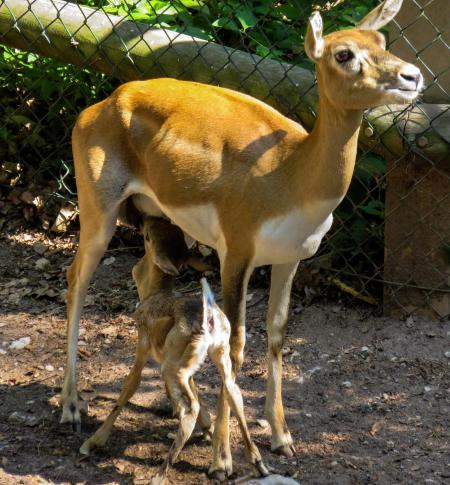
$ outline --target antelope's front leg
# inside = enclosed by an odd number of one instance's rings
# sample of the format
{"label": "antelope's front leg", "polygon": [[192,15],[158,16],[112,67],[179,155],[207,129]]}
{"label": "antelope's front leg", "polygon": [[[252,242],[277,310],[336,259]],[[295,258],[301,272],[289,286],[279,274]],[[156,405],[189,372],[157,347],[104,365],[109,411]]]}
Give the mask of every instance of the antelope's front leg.
{"label": "antelope's front leg", "polygon": [[284,340],[289,307],[291,289],[294,276],[298,266],[298,262],[279,265],[272,265],[271,282],[267,325],[268,335],[268,353],[267,358],[268,374],[265,412],[272,429],[271,450],[289,457],[293,455],[294,451],[293,441],[285,420],[282,399],[282,347]]}
{"label": "antelope's front leg", "polygon": [[[245,341],[245,306],[247,285],[251,272],[251,268],[249,262],[241,257],[234,257],[229,253],[226,258],[222,260],[221,277],[224,306],[224,311],[231,324],[230,349],[230,354],[232,365],[232,378],[234,379],[242,364]],[[222,385],[219,398],[217,414],[213,437],[213,462],[210,467],[209,476],[223,482],[232,472],[232,460],[229,442],[229,421],[230,411],[226,395],[226,391]]]}

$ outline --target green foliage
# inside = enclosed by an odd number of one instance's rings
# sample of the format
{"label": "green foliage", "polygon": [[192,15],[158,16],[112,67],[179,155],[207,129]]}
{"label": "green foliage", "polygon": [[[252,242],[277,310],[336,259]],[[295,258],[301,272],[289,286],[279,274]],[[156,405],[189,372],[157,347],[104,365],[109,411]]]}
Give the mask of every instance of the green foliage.
{"label": "green foliage", "polygon": [[2,161],[18,163],[25,169],[21,172],[29,177],[24,182],[28,187],[49,181],[60,194],[74,192],[73,176],[68,173],[64,161],[71,159],[70,150],[70,132],[76,117],[82,109],[110,93],[113,85],[101,74],[85,70],[31,53],[0,46],[0,78],[4,79],[0,92],[0,103],[2,110],[0,114],[1,124],[0,136],[5,142],[0,148],[0,157]]}
{"label": "green foliage", "polygon": [[330,238],[329,246],[332,250],[331,264],[334,269],[344,269],[352,273],[363,274],[376,274],[378,266],[382,264],[384,256],[384,197],[385,193],[384,180],[386,169],[386,161],[373,153],[359,156],[354,175],[347,196],[336,211],[337,229]]}
{"label": "green foliage", "polygon": [[166,28],[207,40],[220,42],[228,46],[250,51],[264,57],[269,57],[300,64],[309,63],[304,56],[303,45],[306,22],[313,8],[323,11],[324,25],[325,32],[352,27],[377,4],[377,0],[345,0],[341,2],[297,0],[289,0],[274,2],[267,0],[229,0],[225,1],[209,0],[85,0],[84,4],[101,8],[106,12],[126,17],[130,20],[143,22],[155,27]]}

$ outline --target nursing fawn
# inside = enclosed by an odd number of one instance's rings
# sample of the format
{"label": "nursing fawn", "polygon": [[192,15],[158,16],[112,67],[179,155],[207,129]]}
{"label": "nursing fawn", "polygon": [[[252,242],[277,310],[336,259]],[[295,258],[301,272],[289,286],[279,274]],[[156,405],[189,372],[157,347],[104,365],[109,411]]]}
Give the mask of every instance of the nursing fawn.
{"label": "nursing fawn", "polygon": [[[150,278],[141,279],[142,272],[136,270],[141,261],[133,269],[133,275],[141,293],[146,290],[148,294],[135,313],[138,331],[138,340],[134,365],[125,380],[119,399],[107,419],[94,435],[84,442],[80,449],[81,454],[89,454],[93,448],[103,446],[108,438],[114,423],[124,406],[137,390],[144,365],[150,357],[161,364],[161,374],[175,413],[180,419],[179,429],[167,457],[152,481],[152,485],[165,483],[169,466],[175,462],[184,445],[191,435],[198,420],[204,434],[209,435],[211,424],[208,413],[200,404],[193,377],[208,355],[217,367],[224,387],[227,400],[237,418],[244,441],[246,458],[251,465],[253,473],[259,476],[268,474],[257,448],[250,437],[245,418],[241,393],[232,376],[229,341],[231,329],[228,319],[215,302],[214,297],[205,279],[201,279],[202,289],[202,298],[183,298],[173,294],[174,274],[187,259],[187,247],[183,247],[184,243],[182,231],[168,222],[154,218],[147,218],[144,228],[147,247],[146,257],[152,257],[152,263],[147,259],[145,264],[150,270]],[[166,235],[171,235],[168,246],[163,244]],[[172,275],[166,272],[160,267],[171,267]],[[180,254],[184,254],[186,258],[180,258]]]}

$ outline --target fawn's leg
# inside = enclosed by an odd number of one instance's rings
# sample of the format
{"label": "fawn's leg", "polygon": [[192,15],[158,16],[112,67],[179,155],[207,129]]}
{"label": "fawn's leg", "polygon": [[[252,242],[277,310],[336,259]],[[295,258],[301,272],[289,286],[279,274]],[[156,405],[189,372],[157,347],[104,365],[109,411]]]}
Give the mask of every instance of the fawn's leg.
{"label": "fawn's leg", "polygon": [[294,276],[298,266],[298,262],[280,265],[273,265],[271,273],[271,283],[267,326],[268,332],[268,352],[267,357],[268,373],[265,412],[272,429],[271,450],[286,456],[292,456],[294,451],[293,442],[285,420],[282,399],[282,347],[284,340],[289,307],[291,289]]}
{"label": "fawn's leg", "polygon": [[149,346],[147,336],[144,330],[139,329],[137,347],[134,365],[125,379],[120,396],[111,412],[105,421],[97,431],[87,440],[83,443],[80,449],[80,453],[87,455],[95,448],[104,446],[110,434],[115,421],[126,404],[136,391],[140,383],[142,371],[148,359]]}
{"label": "fawn's leg", "polygon": [[219,370],[226,394],[227,399],[234,413],[238,420],[245,447],[245,452],[247,460],[250,464],[256,476],[267,476],[269,473],[263,462],[258,449],[251,438],[247,425],[245,416],[242,396],[239,387],[235,382],[232,376],[232,366],[229,354],[230,349],[227,345],[225,348],[219,348],[213,352],[211,356]]}
{"label": "fawn's leg", "polygon": [[192,375],[195,358],[195,347],[189,344],[178,366],[173,365],[173,360],[167,355],[164,360],[172,361],[166,368],[163,363],[162,372],[162,376],[173,400],[180,422],[177,434],[171,446],[167,457],[161,466],[156,476],[151,480],[151,485],[161,485],[167,482],[167,474],[170,466],[175,463],[183,447],[192,434],[200,411],[200,405],[196,397],[191,388],[190,381]]}
{"label": "fawn's leg", "polygon": [[78,249],[74,260],[68,269],[67,274],[68,285],[67,300],[67,360],[64,383],[62,388],[61,397],[63,408],[61,423],[69,422],[78,432],[81,428],[80,411],[86,411],[87,406],[78,396],[76,378],[76,368],[79,322],[88,286],[92,276],[101,258],[105,252],[115,229],[118,211],[118,207],[106,212],[84,207],[80,199],[80,240]]}
{"label": "fawn's leg", "polygon": [[199,403],[200,407],[198,418],[198,423],[203,435],[203,439],[210,441],[212,437],[213,428],[208,410],[204,405],[199,397],[195,382],[192,376],[189,381],[190,386],[192,392]]}
{"label": "fawn's leg", "polygon": [[[234,379],[243,362],[243,354],[245,343],[245,309],[247,285],[251,272],[251,267],[248,259],[244,259],[240,256],[228,252],[227,256],[222,260],[221,277],[224,306],[224,311],[231,324],[230,347],[230,354],[232,365],[232,375]],[[217,415],[213,437],[213,461],[209,470],[209,476],[223,482],[232,472],[232,460],[229,442],[229,407],[225,393],[224,386],[222,385],[219,398]]]}

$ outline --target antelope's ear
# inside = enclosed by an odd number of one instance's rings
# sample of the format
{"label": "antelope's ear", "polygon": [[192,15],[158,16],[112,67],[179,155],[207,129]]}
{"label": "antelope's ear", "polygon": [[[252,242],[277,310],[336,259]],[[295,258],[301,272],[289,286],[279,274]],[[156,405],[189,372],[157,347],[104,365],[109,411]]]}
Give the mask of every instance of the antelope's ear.
{"label": "antelope's ear", "polygon": [[153,262],[164,272],[170,275],[177,276],[179,275],[179,270],[167,255],[159,253],[153,252],[152,255]]}
{"label": "antelope's ear", "polygon": [[357,24],[356,28],[360,29],[369,30],[379,30],[390,22],[397,14],[402,6],[403,0],[386,0],[374,9],[368,14]]}
{"label": "antelope's ear", "polygon": [[324,43],[322,35],[323,28],[323,24],[322,19],[320,13],[316,11],[309,17],[306,36],[305,39],[305,51],[308,56],[311,60],[316,61],[322,57],[324,48]]}

